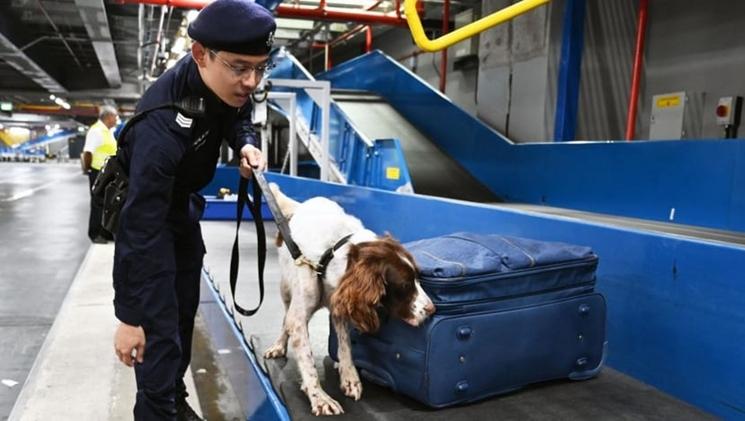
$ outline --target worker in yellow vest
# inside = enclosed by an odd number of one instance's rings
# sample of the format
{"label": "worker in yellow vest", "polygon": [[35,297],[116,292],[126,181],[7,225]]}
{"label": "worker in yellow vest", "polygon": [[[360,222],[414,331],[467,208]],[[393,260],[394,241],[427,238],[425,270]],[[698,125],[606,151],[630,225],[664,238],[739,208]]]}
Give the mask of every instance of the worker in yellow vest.
{"label": "worker in yellow vest", "polygon": [[[91,126],[86,136],[84,148],[81,157],[81,164],[84,173],[88,174],[89,184],[91,188],[105,162],[108,157],[116,154],[117,144],[112,129],[116,126],[118,119],[118,113],[115,107],[105,105],[100,108],[98,121]],[[102,209],[91,197],[91,208],[89,220],[88,237],[95,243],[104,243],[113,239],[110,234],[101,227]]]}

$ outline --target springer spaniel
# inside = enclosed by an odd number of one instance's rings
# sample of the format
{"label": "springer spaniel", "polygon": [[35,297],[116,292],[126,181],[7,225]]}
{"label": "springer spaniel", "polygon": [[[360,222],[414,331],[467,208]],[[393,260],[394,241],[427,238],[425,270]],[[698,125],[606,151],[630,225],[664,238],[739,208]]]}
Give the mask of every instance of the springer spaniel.
{"label": "springer spaniel", "polygon": [[416,327],[435,311],[434,305],[422,289],[417,278],[417,270],[414,259],[399,243],[389,236],[379,237],[364,227],[360,220],[348,214],[336,203],[320,196],[300,203],[286,197],[273,182],[271,188],[284,215],[288,218],[293,239],[307,260],[316,264],[326,250],[335,246],[340,239],[350,234],[349,240],[336,250],[327,267],[322,284],[318,279],[317,274],[311,264],[295,262],[286,247],[282,247],[282,237],[277,240],[281,278],[281,294],[286,310],[282,332],[274,344],[265,351],[264,358],[285,357],[289,338],[295,353],[302,380],[301,388],[309,398],[313,415],[334,415],[343,413],[343,408],[321,388],[311,349],[307,324],[314,312],[323,306],[328,307],[338,338],[340,386],[345,395],[358,401],[362,395],[362,385],[352,359],[349,328],[354,327],[365,333],[374,332],[379,328],[378,308],[384,307],[390,315],[401,319]]}

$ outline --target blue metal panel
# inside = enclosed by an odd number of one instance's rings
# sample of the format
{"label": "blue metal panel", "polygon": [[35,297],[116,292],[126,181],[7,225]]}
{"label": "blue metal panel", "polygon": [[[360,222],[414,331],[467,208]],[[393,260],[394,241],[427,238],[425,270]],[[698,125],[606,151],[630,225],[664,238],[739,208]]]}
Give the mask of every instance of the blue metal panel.
{"label": "blue metal panel", "polygon": [[[335,102],[331,100],[330,113],[330,125],[329,144],[330,152],[339,169],[346,178],[349,184],[383,188],[393,190],[412,183],[407,170],[401,172],[401,177],[397,179],[386,178],[384,173],[369,173],[374,170],[385,170],[386,166],[381,164],[380,159],[394,159],[397,166],[402,168],[406,166],[402,153],[398,157],[391,153],[381,154],[382,150],[391,151],[391,145],[390,140],[380,140],[370,139],[371,146],[363,140],[363,136],[351,122],[344,112]],[[297,106],[304,116],[312,133],[320,134],[321,122],[321,115],[320,108],[304,90],[279,87],[274,87],[275,91],[292,91],[296,93]],[[273,56],[277,66],[272,72],[272,77],[280,79],[291,79],[314,80],[292,55],[282,51]],[[400,151],[400,144],[392,146]],[[272,108],[280,108],[278,103]]]}
{"label": "blue metal panel", "polygon": [[559,66],[559,76],[554,131],[554,138],[558,141],[570,141],[575,139],[575,133],[577,118],[581,73],[581,66],[584,34],[585,0],[566,0],[564,15],[561,56]]}
{"label": "blue metal panel", "polygon": [[618,142],[581,142],[526,144],[515,145],[464,111],[394,60],[377,51],[339,65],[318,77],[332,81],[336,88],[365,89],[381,95],[412,124],[499,196],[511,201],[542,204],[663,221],[668,220],[674,208],[674,222],[745,232],[745,142],[729,140]]}
{"label": "blue metal panel", "polygon": [[[205,220],[227,220],[234,221],[236,220],[237,202],[234,200],[228,200],[218,199],[213,196],[205,196],[206,204],[202,219]],[[273,220],[273,216],[265,201],[262,200],[262,216],[265,221]],[[249,210],[244,207],[243,212],[243,220],[254,220]]]}
{"label": "blue metal panel", "polygon": [[[230,305],[226,304],[219,292],[215,288],[209,273],[203,271],[202,277],[214,299],[237,342],[239,343],[250,365],[251,370],[244,380],[250,392],[249,408],[245,408],[249,413],[247,420],[252,421],[256,420],[269,421],[291,421],[287,409],[278,396],[272,386],[268,376],[259,365],[253,351],[242,333],[241,327],[237,325],[228,310]],[[206,324],[211,325],[209,318],[204,315],[207,319]]]}
{"label": "blue metal panel", "polygon": [[318,195],[330,197],[351,213],[361,218],[368,227],[378,232],[388,231],[401,240],[406,241],[463,230],[514,235],[544,240],[561,241],[591,246],[599,254],[598,289],[606,295],[608,306],[609,365],[724,418],[741,418],[745,410],[745,354],[741,351],[745,340],[745,286],[742,282],[741,268],[745,260],[745,247],[616,227],[599,223],[589,223],[562,217],[495,208],[451,200],[399,194],[378,190],[325,183],[270,174],[269,178],[280,185],[284,192],[299,200]]}

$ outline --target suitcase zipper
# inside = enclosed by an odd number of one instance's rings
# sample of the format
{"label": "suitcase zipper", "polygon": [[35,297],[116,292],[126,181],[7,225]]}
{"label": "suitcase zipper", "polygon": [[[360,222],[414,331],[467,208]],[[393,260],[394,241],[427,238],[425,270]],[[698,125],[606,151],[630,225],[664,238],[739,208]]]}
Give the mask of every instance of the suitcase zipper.
{"label": "suitcase zipper", "polygon": [[[486,298],[479,300],[454,302],[456,303],[436,304],[436,311],[435,315],[448,315],[464,313],[467,308],[481,306],[479,305],[491,304],[502,301],[514,300],[531,296],[536,296],[564,290],[576,290],[573,295],[564,297],[559,297],[546,302],[554,302],[572,299],[582,295],[594,293],[593,282],[585,282],[565,287],[555,288],[520,294],[490,298]],[[479,314],[506,310],[504,309],[493,309],[478,309],[472,312],[469,311],[468,314]],[[510,307],[510,309],[528,307],[533,306],[537,304],[525,304],[514,307]]]}
{"label": "suitcase zipper", "polygon": [[[486,281],[491,281],[523,276],[538,272],[587,266],[598,261],[597,256],[593,256],[580,261],[576,261],[568,263],[562,263],[537,267],[515,271],[493,274],[486,274],[473,277],[462,276],[458,277],[443,279],[437,279],[420,277],[420,281],[425,285],[430,284],[439,288],[462,288],[469,285]],[[465,282],[457,283],[462,280]]]}

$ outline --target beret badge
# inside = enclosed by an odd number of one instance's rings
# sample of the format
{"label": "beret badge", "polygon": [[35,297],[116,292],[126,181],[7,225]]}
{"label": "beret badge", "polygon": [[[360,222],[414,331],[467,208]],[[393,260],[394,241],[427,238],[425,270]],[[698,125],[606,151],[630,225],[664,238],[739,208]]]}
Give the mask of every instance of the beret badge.
{"label": "beret badge", "polygon": [[271,47],[273,45],[274,41],[274,31],[270,32],[269,32],[267,39],[266,44],[267,47]]}

